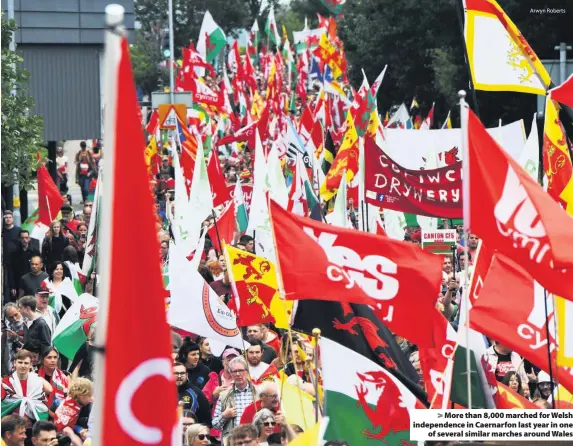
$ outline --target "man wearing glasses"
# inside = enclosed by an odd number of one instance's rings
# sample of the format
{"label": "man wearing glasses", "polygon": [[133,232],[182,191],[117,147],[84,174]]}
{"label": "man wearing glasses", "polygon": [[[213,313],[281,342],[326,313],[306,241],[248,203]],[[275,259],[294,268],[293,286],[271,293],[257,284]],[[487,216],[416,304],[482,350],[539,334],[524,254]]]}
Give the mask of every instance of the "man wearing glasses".
{"label": "man wearing glasses", "polygon": [[264,381],[262,385],[259,388],[259,399],[253,403],[246,407],[239,424],[246,424],[253,423],[253,420],[256,413],[263,409],[268,409],[274,414],[276,423],[277,423],[273,432],[281,432],[282,425],[286,423],[286,420],[280,411],[280,403],[277,385],[272,381]]}
{"label": "man wearing glasses", "polygon": [[211,425],[211,407],[209,401],[201,390],[189,382],[188,377],[187,370],[184,364],[177,362],[173,363],[173,370],[178,392],[178,400],[180,404],[183,404],[183,409],[192,411],[195,415],[199,423],[209,426]]}
{"label": "man wearing glasses", "polygon": [[[222,436],[223,440],[230,436],[234,428],[240,424],[241,418],[246,407],[253,403],[255,392],[254,386],[249,380],[247,364],[243,357],[236,357],[229,362],[229,370],[234,382],[233,386],[220,394],[215,410],[212,423],[213,427],[222,431]],[[257,434],[253,438],[257,439]]]}

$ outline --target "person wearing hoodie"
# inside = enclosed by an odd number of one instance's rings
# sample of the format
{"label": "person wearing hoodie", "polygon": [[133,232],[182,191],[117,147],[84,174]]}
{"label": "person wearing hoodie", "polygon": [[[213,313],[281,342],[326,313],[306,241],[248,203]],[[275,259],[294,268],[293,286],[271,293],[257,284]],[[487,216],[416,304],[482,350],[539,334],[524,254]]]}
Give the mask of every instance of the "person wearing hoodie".
{"label": "person wearing hoodie", "polygon": [[183,410],[191,410],[197,418],[198,422],[211,426],[211,406],[206,396],[203,391],[189,382],[187,372],[186,366],[178,361],[173,364],[173,370],[178,392],[178,400],[183,406]]}
{"label": "person wearing hoodie", "polygon": [[188,337],[186,337],[179,350],[177,361],[184,364],[187,370],[189,382],[200,389],[203,389],[209,380],[210,369],[207,366],[200,362],[200,348],[198,344],[194,342]]}

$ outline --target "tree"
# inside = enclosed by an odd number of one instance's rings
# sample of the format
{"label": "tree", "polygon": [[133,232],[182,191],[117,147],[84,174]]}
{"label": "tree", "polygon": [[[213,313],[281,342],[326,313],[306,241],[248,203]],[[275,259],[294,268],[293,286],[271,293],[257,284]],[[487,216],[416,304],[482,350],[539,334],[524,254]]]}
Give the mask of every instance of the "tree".
{"label": "tree", "polygon": [[6,20],[2,16],[1,23],[1,96],[2,100],[1,115],[2,142],[1,147],[1,180],[3,185],[8,186],[14,184],[15,178],[23,190],[30,187],[32,175],[38,164],[37,154],[41,151],[43,125],[43,121],[41,117],[30,114],[30,110],[34,107],[34,100],[27,92],[27,81],[30,74],[21,67],[22,58],[14,51],[10,50],[13,33],[17,28],[15,20]]}

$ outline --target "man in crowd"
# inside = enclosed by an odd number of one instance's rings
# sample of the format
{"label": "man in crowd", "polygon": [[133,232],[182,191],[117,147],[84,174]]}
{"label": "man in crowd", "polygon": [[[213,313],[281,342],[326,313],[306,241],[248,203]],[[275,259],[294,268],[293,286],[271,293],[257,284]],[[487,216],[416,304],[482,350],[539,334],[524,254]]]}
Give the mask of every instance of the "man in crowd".
{"label": "man in crowd", "polygon": [[254,446],[259,444],[258,437],[258,430],[254,425],[250,424],[243,424],[233,429],[231,437],[231,444],[234,446]]}
{"label": "man in crowd", "polygon": [[36,300],[36,312],[45,320],[48,325],[50,329],[51,334],[53,334],[60,319],[58,315],[53,307],[49,306],[49,299],[50,291],[46,286],[42,286],[37,289],[35,294]]}
{"label": "man in crowd", "polygon": [[8,301],[11,288],[10,284],[11,272],[11,264],[13,256],[19,245],[19,238],[20,228],[15,225],[12,211],[6,210],[4,213],[4,222],[2,230],[2,240],[3,244],[2,246],[4,263],[3,261],[4,274],[3,278],[4,282],[3,286],[4,294],[4,299]]}
{"label": "man in crowd", "polygon": [[31,340],[35,340],[43,347],[49,347],[51,344],[51,330],[44,318],[37,312],[36,313],[37,305],[36,298],[31,296],[24,296],[18,300],[18,307],[21,313],[28,321],[27,330],[25,328],[24,343],[27,343]]}
{"label": "man in crowd", "polygon": [[57,431],[55,424],[47,421],[37,421],[34,425],[32,429],[32,442],[34,446],[58,446]]}
{"label": "man in crowd", "polygon": [[484,356],[490,367],[494,370],[497,381],[502,382],[508,371],[513,371],[518,373],[521,379],[522,385],[528,385],[529,381],[527,374],[524,367],[524,362],[520,356],[509,348],[497,341],[494,341],[493,345],[487,349]]}
{"label": "man in crowd", "polygon": [[24,418],[17,415],[7,415],[2,418],[1,423],[1,435],[3,442],[6,446],[24,446],[26,438],[26,421]]}
{"label": "man in crowd", "polygon": [[[234,428],[239,425],[243,413],[246,407],[254,402],[255,387],[248,379],[247,362],[241,357],[237,357],[230,361],[229,366],[230,372],[234,379],[234,384],[227,390],[221,393],[217,402],[213,417],[213,427],[222,431],[222,435],[223,439],[229,437]],[[251,438],[256,439],[256,434]]]}
{"label": "man in crowd", "polygon": [[280,432],[282,425],[286,423],[286,418],[280,413],[280,403],[277,384],[272,381],[264,381],[259,388],[259,399],[246,407],[241,418],[241,424],[245,424],[252,423],[256,413],[263,409],[268,409],[275,414],[275,420],[277,424],[275,428],[275,432]]}
{"label": "man in crowd", "polygon": [[250,343],[255,340],[258,340],[262,342],[262,356],[261,361],[269,364],[277,357],[277,353],[274,348],[266,344],[264,340],[266,336],[266,332],[264,330],[267,328],[262,324],[255,324],[247,327],[247,338]]}
{"label": "man in crowd", "polygon": [[261,360],[262,356],[262,346],[263,344],[260,340],[254,339],[250,341],[250,345],[247,349],[247,359],[249,367],[249,373],[252,379],[256,380],[268,369],[269,365]]}
{"label": "man in crowd", "polygon": [[254,254],[255,253],[255,249],[254,238],[248,235],[244,235],[240,237],[239,242],[241,244],[245,246],[246,251]]}
{"label": "man in crowd", "polygon": [[[10,279],[11,295],[13,300],[17,297],[19,281],[26,274],[31,273],[31,259],[35,256],[40,256],[39,243],[36,239],[31,239],[29,232],[26,230],[20,230],[19,237],[19,245],[13,253],[10,263],[11,268],[10,275]],[[34,246],[36,243],[38,246]]]}
{"label": "man in crowd", "polygon": [[24,320],[18,309],[17,304],[13,302],[8,302],[4,307],[3,318],[5,322],[5,326],[2,332],[2,376],[9,374],[12,368],[16,353],[23,346],[24,340]]}
{"label": "man in crowd", "polygon": [[211,426],[211,413],[209,401],[201,390],[189,382],[187,372],[185,365],[179,362],[175,362],[173,368],[178,394],[178,399],[184,410],[191,410],[195,415],[199,423],[202,423]]}
{"label": "man in crowd", "polygon": [[30,263],[30,272],[24,275],[20,279],[19,285],[20,291],[20,297],[30,295],[34,295],[37,289],[40,288],[42,282],[49,277],[47,273],[43,271],[43,263],[42,259],[40,255],[36,255],[31,258]]}

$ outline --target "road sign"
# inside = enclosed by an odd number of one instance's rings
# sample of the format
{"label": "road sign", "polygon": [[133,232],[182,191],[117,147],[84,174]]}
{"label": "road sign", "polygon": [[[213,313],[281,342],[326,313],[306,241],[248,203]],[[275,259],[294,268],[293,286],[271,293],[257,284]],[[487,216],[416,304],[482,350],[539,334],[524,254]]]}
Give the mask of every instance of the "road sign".
{"label": "road sign", "polygon": [[181,122],[186,123],[187,119],[187,108],[185,104],[160,104],[158,108],[159,118],[159,124],[161,129],[176,129],[177,125],[177,117]]}
{"label": "road sign", "polygon": [[[158,109],[160,104],[171,104],[172,102],[178,104],[186,104],[187,108],[191,108],[193,104],[192,96],[192,92],[175,92],[171,93],[167,92],[152,92],[152,108]],[[173,101],[171,101],[171,94],[173,94]]]}

